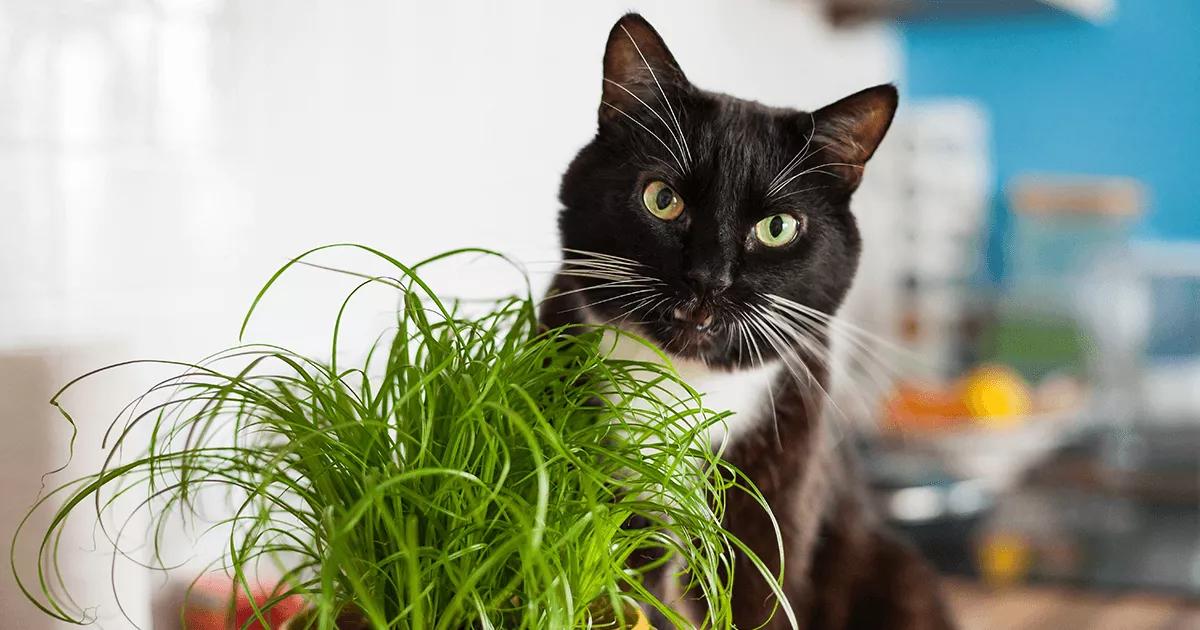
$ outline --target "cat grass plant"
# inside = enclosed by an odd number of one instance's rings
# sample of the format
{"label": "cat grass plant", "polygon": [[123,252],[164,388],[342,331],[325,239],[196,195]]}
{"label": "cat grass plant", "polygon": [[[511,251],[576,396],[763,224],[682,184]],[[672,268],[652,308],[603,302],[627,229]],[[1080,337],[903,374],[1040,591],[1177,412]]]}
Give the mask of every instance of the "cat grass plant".
{"label": "cat grass plant", "polygon": [[[71,597],[59,568],[67,558],[59,540],[70,519],[91,519],[114,548],[113,562],[136,561],[164,571],[171,565],[164,548],[176,522],[223,538],[226,552],[211,570],[227,572],[239,589],[251,592],[264,572],[280,577],[277,592],[256,610],[255,620],[265,625],[271,607],[298,594],[307,602],[306,628],[336,628],[338,618],[359,617],[370,627],[415,629],[632,627],[639,608],[655,608],[681,627],[687,622],[649,592],[627,560],[639,549],[658,548],[687,564],[690,589],[708,599],[708,627],[728,627],[731,555],[751,553],[722,529],[722,493],[741,478],[695,437],[722,416],[702,409],[699,397],[677,398],[664,386],[678,378],[666,366],[615,361],[605,356],[602,330],[540,330],[530,295],[501,300],[474,314],[438,295],[419,275],[423,267],[479,250],[461,250],[409,266],[376,250],[354,245],[336,245],[368,251],[394,268],[393,278],[367,278],[340,303],[328,360],[318,360],[272,345],[241,345],[196,363],[158,361],[179,371],[140,396],[113,421],[104,445],[109,458],[98,472],[47,491],[33,510],[52,513],[49,527],[41,533],[37,572],[13,569],[21,589],[44,612],[63,621],[85,623],[91,618]],[[345,312],[360,289],[382,281],[400,295],[394,328],[352,366],[338,360]],[[255,299],[246,320],[282,273],[324,248],[316,248],[280,268]],[[204,504],[214,491],[221,495],[221,511]],[[149,514],[149,531],[139,522],[134,513]],[[17,537],[32,535],[28,516]]]}

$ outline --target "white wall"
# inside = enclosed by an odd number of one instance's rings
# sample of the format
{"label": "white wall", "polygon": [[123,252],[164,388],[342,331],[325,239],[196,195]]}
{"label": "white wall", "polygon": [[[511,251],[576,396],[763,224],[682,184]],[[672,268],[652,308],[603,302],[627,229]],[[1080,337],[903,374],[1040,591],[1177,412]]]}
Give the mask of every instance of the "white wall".
{"label": "white wall", "polygon": [[[613,21],[631,6],[643,12],[662,32],[691,79],[700,85],[777,105],[815,107],[864,86],[896,78],[900,60],[894,35],[883,29],[833,34],[809,4],[798,0],[538,2],[267,0],[162,0],[158,3],[0,0],[0,348],[23,358],[103,345],[112,361],[146,354],[190,359],[234,342],[239,319],[255,291],[273,268],[307,247],[337,241],[369,243],[408,261],[452,247],[474,245],[499,249],[535,262],[554,257],[557,181],[569,158],[593,133],[604,39]],[[342,282],[302,270],[270,302],[253,335],[320,351]],[[452,294],[488,295],[520,287],[515,276],[481,268],[465,274],[460,268],[436,276],[440,288]],[[30,482],[0,498],[11,505],[32,499],[45,454],[30,454],[27,461],[0,463],[0,473]],[[46,400],[54,379],[44,379],[21,400],[0,401],[0,429],[19,437],[30,417],[11,410]],[[82,395],[73,400],[80,420],[98,422],[115,410]],[[135,394],[141,382],[132,376],[107,382],[112,391]],[[391,298],[382,295],[368,310],[382,323]],[[9,583],[0,578],[0,606],[15,606]],[[337,262],[357,269],[381,270],[358,257]],[[94,461],[82,455],[80,472]]]}
{"label": "white wall", "polygon": [[[271,266],[312,245],[338,241],[368,242],[408,260],[461,245],[483,245],[538,259],[554,254],[557,181],[567,161],[593,133],[602,49],[607,30],[630,2],[356,2],[352,11],[338,1],[165,2],[158,16],[127,2],[103,12],[91,3],[10,1],[0,23],[21,36],[0,60],[3,80],[0,207],[7,227],[0,235],[0,300],[18,307],[0,313],[4,341],[21,341],[35,331],[57,339],[65,328],[86,335],[153,337],[185,327],[214,341],[229,341],[234,321]],[[745,2],[633,2],[659,27],[695,83],[775,104],[811,107],[897,74],[896,43],[887,31],[832,35],[806,2],[768,0]],[[471,292],[478,284],[461,274],[446,289]]]}

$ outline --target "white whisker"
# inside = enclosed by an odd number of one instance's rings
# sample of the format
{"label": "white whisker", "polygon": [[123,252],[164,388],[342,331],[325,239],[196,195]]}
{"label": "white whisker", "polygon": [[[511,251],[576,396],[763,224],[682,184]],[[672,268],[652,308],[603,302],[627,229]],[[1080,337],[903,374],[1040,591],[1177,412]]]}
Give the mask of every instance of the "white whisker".
{"label": "white whisker", "polygon": [[546,296],[543,302],[552,299],[563,297],[574,294],[595,290],[631,287],[645,287],[646,283],[639,283],[627,280],[618,280],[596,285],[582,287],[566,291],[558,292]]}
{"label": "white whisker", "polygon": [[658,293],[647,297],[641,298],[630,304],[626,310],[604,322],[606,324],[616,321],[626,323],[625,319],[639,310],[646,304],[658,297]]}
{"label": "white whisker", "polygon": [[797,166],[807,159],[808,155],[807,151],[815,134],[816,126],[814,114],[809,113],[811,124],[810,131],[803,147],[796,154],[792,159],[788,161],[785,165],[771,181],[768,186],[768,190],[772,188],[792,170]]}
{"label": "white whisker", "polygon": [[582,310],[606,303],[616,300],[626,299],[631,296],[656,291],[656,289],[650,288],[645,288],[599,300],[561,311],[559,313],[567,313]]}
{"label": "white whisker", "polygon": [[[792,334],[808,336],[805,330],[824,336],[832,342],[837,340],[838,336],[849,343],[843,346],[848,363],[833,360],[831,351],[823,355],[820,360],[832,371],[841,372],[848,385],[841,391],[848,396],[847,400],[862,410],[865,418],[877,412],[881,397],[889,391],[900,374],[871,347],[854,335],[848,333],[843,329],[834,328],[829,321],[837,319],[830,316],[824,322],[808,313],[799,313],[776,308],[774,311],[778,325],[792,327]],[[866,379],[866,383],[858,380],[850,370],[850,365],[857,365]],[[816,314],[822,312],[804,306]]]}
{"label": "white whisker", "polygon": [[618,269],[589,266],[580,266],[570,265],[560,269],[560,274],[582,277],[589,277],[638,280],[654,280],[644,275]]}
{"label": "white whisker", "polygon": [[785,308],[790,308],[797,312],[805,313],[822,320],[829,322],[832,326],[841,328],[849,332],[860,336],[886,347],[908,358],[923,361],[920,356],[892,341],[864,329],[849,322],[844,319],[824,312],[806,305],[801,304],[774,294],[759,294]]}
{"label": "white whisker", "polygon": [[604,81],[617,86],[635,99],[648,110],[664,125],[679,149],[681,153],[684,153],[684,148],[681,142],[681,136],[677,136],[675,131],[656,109],[652,107],[637,95],[622,84],[605,77]]}
{"label": "white whisker", "polygon": [[773,199],[777,201],[792,196],[824,188],[827,188],[827,186],[815,186],[789,192],[785,194],[773,197]]}
{"label": "white whisker", "polygon": [[846,342],[847,357],[857,363],[878,388],[881,392],[889,390],[897,371],[874,350],[859,338],[843,329],[836,328],[811,316],[780,310],[776,310],[777,314],[786,320],[828,337],[832,341],[836,341],[839,337]]}
{"label": "white whisker", "polygon": [[[656,290],[643,283],[634,283],[623,281],[618,281],[614,282],[607,282],[603,284],[594,284],[594,286],[572,289],[567,292],[553,294],[554,298],[559,298],[559,296],[570,295],[576,293],[586,293],[590,290],[613,289],[637,288],[637,293],[649,292],[647,290]],[[608,301],[620,298],[631,294],[616,295],[611,298],[607,298],[603,301]],[[595,302],[595,304],[602,304],[602,302]]]}
{"label": "white whisker", "polygon": [[847,163],[828,162],[804,170],[791,176],[782,182],[770,188],[766,195],[770,197],[784,188],[790,183],[798,178],[808,174],[818,173],[836,177],[836,173],[823,170],[827,166],[841,166],[860,169],[864,168],[862,165]]}
{"label": "white whisker", "polygon": [[[849,418],[844,412],[803,359],[787,343],[785,338],[780,335],[794,329],[783,328],[775,319],[766,317],[771,312],[762,310],[754,322],[758,324],[758,328],[768,342],[784,362],[784,364],[795,377],[805,376],[807,383],[819,393],[828,404],[844,421],[849,422]],[[807,400],[805,406],[813,421],[822,410]],[[801,337],[793,336],[793,340],[800,341]],[[803,374],[798,373],[797,366],[802,370]],[[834,429],[840,431],[840,427]]]}
{"label": "white whisker", "polygon": [[662,145],[671,155],[675,160],[679,168],[678,176],[682,177],[682,173],[687,171],[680,159],[665,141],[659,135],[655,133],[640,121],[635,118],[614,105],[611,104],[606,101],[602,101],[602,104],[617,111],[636,124],[659,141]]}
{"label": "white whisker", "polygon": [[692,157],[677,116],[653,68],[649,63],[635,39],[625,26],[621,24],[621,27],[632,44],[655,83],[663,100],[667,107],[670,116],[674,122],[683,142],[684,150],[689,163]]}
{"label": "white whisker", "polygon": [[602,259],[616,263],[624,263],[632,266],[645,267],[646,265],[638,261],[610,254],[570,248],[563,248],[563,251],[593,258]]}

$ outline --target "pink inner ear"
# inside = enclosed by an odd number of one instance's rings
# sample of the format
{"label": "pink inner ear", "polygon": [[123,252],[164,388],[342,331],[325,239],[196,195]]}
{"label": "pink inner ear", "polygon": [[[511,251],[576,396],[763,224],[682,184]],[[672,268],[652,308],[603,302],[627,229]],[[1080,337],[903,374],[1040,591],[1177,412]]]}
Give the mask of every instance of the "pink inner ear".
{"label": "pink inner ear", "polygon": [[818,152],[822,157],[819,166],[815,165],[814,172],[833,176],[841,180],[851,190],[856,189],[861,181],[865,163],[871,154],[865,146],[859,142],[852,126],[843,121],[828,120],[820,125],[824,128],[813,136],[813,142],[820,148]]}
{"label": "pink inner ear", "polygon": [[822,130],[815,135],[814,140],[824,146],[826,152],[838,160],[849,163],[856,164],[863,164],[870,155],[867,149],[858,139],[858,126],[854,119],[834,118],[828,120],[821,124]]}
{"label": "pink inner ear", "polygon": [[821,123],[816,138],[824,141],[829,151],[845,162],[860,165],[865,164],[874,153],[886,132],[891,120],[891,113],[878,109],[866,109],[854,112],[848,115],[832,117]]}
{"label": "pink inner ear", "polygon": [[610,41],[605,57],[605,78],[628,87],[642,76],[648,74],[638,50],[630,39],[631,35],[623,25],[618,25],[613,34],[615,41]]}
{"label": "pink inner ear", "polygon": [[825,141],[828,151],[840,161],[861,167],[871,158],[889,128],[897,105],[896,89],[888,84],[860,91],[820,110],[814,114],[817,119],[817,136]]}

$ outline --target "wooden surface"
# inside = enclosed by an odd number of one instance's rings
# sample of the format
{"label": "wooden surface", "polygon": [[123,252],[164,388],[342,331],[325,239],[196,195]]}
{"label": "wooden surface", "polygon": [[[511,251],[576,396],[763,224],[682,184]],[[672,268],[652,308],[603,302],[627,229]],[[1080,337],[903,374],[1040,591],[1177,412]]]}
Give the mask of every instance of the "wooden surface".
{"label": "wooden surface", "polygon": [[1162,596],[1133,594],[1110,595],[1057,588],[1033,587],[1015,587],[999,590],[992,590],[971,582],[951,581],[946,586],[946,594],[963,630],[1200,630],[1200,606],[1197,602]]}

